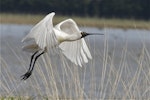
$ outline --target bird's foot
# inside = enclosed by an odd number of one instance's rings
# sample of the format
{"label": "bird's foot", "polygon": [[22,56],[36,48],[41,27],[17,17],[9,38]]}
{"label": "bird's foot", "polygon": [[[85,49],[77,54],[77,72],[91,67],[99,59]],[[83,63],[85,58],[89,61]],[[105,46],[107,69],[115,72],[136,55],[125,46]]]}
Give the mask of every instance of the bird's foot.
{"label": "bird's foot", "polygon": [[23,75],[21,76],[21,80],[25,80],[29,78],[31,76],[32,72],[30,71],[27,72]]}

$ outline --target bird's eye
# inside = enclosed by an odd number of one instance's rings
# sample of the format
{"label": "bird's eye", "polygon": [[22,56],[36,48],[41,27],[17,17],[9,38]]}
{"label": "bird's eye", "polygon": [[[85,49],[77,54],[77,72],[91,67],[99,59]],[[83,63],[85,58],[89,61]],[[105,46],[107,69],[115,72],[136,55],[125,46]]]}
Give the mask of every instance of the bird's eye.
{"label": "bird's eye", "polygon": [[81,32],[81,34],[82,36],[86,34],[85,32]]}

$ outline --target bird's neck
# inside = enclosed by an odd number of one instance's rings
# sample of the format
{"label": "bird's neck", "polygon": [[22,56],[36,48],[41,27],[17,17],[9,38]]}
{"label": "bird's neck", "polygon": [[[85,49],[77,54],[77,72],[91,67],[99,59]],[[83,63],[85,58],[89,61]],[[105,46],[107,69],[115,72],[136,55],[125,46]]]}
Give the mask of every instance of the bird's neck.
{"label": "bird's neck", "polygon": [[56,29],[54,29],[55,34],[57,39],[60,43],[66,41],[74,41],[80,39],[80,38],[81,37],[76,34],[72,34],[66,33],[62,31],[60,31]]}
{"label": "bird's neck", "polygon": [[71,34],[66,37],[66,41],[75,41],[81,38],[76,34]]}

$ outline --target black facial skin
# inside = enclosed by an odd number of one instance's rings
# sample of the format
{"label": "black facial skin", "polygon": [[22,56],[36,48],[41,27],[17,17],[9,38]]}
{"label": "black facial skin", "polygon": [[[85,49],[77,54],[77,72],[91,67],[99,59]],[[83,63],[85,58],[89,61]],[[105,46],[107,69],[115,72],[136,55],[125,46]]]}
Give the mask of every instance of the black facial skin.
{"label": "black facial skin", "polygon": [[82,34],[81,38],[83,38],[87,36],[87,35],[91,35],[85,32],[81,32],[81,36]]}
{"label": "black facial skin", "polygon": [[81,38],[83,38],[89,35],[105,35],[102,33],[91,33],[81,32],[81,36],[82,34]]}

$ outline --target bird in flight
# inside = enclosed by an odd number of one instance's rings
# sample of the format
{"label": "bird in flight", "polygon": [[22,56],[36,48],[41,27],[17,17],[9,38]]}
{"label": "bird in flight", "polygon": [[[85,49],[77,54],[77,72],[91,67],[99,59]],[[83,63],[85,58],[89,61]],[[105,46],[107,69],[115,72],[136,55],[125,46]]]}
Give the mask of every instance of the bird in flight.
{"label": "bird in flight", "polygon": [[30,32],[22,39],[22,42],[24,42],[27,44],[21,48],[25,51],[33,53],[33,54],[31,57],[31,59],[28,71],[25,74],[21,76],[21,79],[24,80],[28,79],[31,75],[34,68],[35,63],[38,58],[43,54],[50,51],[51,49],[55,48],[59,48],[64,55],[73,63],[77,65],[82,66],[83,63],[87,63],[89,59],[93,59],[92,58],[91,54],[88,48],[84,39],[84,37],[88,36],[89,35],[103,35],[105,34],[95,33],[89,33],[81,31],[79,29],[76,23],[73,19],[68,19],[63,21],[59,23],[55,26],[53,26],[53,22],[52,21],[55,14],[54,12],[53,12],[49,14],[32,28]]}

